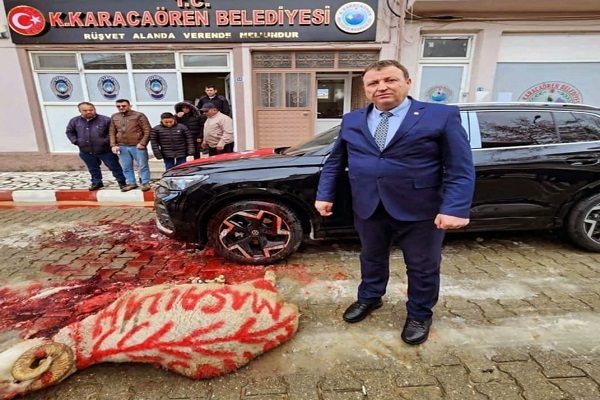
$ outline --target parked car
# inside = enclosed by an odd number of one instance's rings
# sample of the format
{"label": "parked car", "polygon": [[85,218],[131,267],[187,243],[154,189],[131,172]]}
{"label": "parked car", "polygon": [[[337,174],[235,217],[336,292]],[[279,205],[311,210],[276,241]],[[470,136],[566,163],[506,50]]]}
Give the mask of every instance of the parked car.
{"label": "parked car", "polygon": [[[297,250],[304,237],[316,239],[355,235],[348,177],[341,179],[332,217],[322,218],[313,207],[321,168],[339,131],[338,126],[317,136],[312,140],[294,147],[243,152],[195,160],[174,168],[164,174],[155,193],[158,229],[166,235],[188,241],[211,245],[220,254],[230,260],[250,264],[268,264],[284,259]],[[464,231],[564,229],[573,243],[588,250],[600,253],[600,108],[571,104],[497,103],[459,104],[463,124],[469,136],[476,168],[476,186],[471,213],[471,223]]]}

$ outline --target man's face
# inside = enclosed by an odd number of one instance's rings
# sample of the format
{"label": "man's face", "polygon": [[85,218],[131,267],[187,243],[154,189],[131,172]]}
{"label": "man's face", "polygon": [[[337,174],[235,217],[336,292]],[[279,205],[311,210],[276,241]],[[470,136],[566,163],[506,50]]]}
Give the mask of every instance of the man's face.
{"label": "man's face", "polygon": [[119,102],[121,103],[116,103],[116,107],[117,107],[119,112],[125,114],[123,113],[127,113],[130,109],[131,108],[130,104],[129,104],[125,102]]}
{"label": "man's face", "polygon": [[176,122],[174,118],[165,118],[161,120],[161,122],[164,126],[168,127],[172,127],[175,123]]}
{"label": "man's face", "polygon": [[82,117],[89,119],[93,118],[96,114],[96,111],[94,106],[86,105],[83,105],[79,106],[79,111]]}
{"label": "man's face", "polygon": [[205,88],[205,92],[208,97],[214,97],[216,95],[217,91],[216,89],[212,88]]}
{"label": "man's face", "polygon": [[405,78],[403,71],[393,66],[389,66],[378,70],[368,70],[363,77],[364,88],[366,97],[381,111],[389,111],[403,102],[407,97],[411,84],[411,78]]}
{"label": "man's face", "polygon": [[218,110],[216,108],[212,108],[212,109],[207,110],[203,113],[208,117],[211,117],[215,115],[216,114]]}

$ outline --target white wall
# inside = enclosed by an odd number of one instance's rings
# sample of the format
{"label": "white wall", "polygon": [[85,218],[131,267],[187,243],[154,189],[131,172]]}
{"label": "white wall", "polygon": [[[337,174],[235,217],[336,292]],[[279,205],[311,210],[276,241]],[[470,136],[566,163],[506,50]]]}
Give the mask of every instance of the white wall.
{"label": "white wall", "polygon": [[[31,112],[29,108],[22,70],[19,64],[16,48],[9,39],[0,39],[0,87],[3,91],[0,95],[0,152],[36,152],[40,150],[35,136]],[[0,25],[7,26],[3,2],[0,2]]]}
{"label": "white wall", "polygon": [[[410,21],[406,23],[401,61],[409,70],[413,76],[412,95],[417,95],[421,78],[418,75],[421,37],[423,34],[434,35],[474,35],[474,53],[470,69],[467,88],[468,96],[463,101],[471,102],[478,101],[493,101],[492,94],[495,81],[497,62],[502,61],[522,61],[551,62],[557,60],[565,61],[567,57],[572,61],[581,62],[598,61],[598,39],[600,35],[600,27],[596,21],[573,22],[568,21],[538,21],[534,23],[530,21],[506,21],[502,22],[484,21],[440,23],[428,21]],[[477,88],[483,89],[488,95],[481,99],[477,97]],[[597,51],[589,51],[592,47]]]}

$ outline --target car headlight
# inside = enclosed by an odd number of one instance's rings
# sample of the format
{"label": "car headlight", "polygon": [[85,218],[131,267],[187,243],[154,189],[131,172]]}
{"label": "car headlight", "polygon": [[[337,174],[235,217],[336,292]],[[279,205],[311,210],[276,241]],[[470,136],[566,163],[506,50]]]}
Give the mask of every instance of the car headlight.
{"label": "car headlight", "polygon": [[194,176],[170,177],[166,177],[161,179],[161,183],[165,186],[171,190],[176,191],[181,191],[193,185],[204,181],[209,178],[209,175],[196,175]]}

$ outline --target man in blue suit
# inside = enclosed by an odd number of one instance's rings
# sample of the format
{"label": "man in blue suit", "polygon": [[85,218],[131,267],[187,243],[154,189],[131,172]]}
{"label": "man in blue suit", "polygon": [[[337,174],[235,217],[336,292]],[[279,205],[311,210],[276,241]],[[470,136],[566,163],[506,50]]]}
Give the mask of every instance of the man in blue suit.
{"label": "man in blue suit", "polygon": [[471,152],[466,133],[461,124],[458,107],[417,101],[408,96],[411,83],[407,69],[395,60],[381,60],[366,68],[363,74],[364,91],[372,105],[344,115],[339,136],[322,170],[315,205],[322,217],[332,215],[337,180],[347,169],[351,187],[355,226],[361,242],[361,280],[356,301],[347,308],[343,316],[345,322],[358,322],[383,305],[382,301],[389,278],[389,258],[393,237],[397,238],[406,263],[408,286],[407,317],[401,336],[407,344],[420,344],[427,340],[432,320],[432,310],[439,297],[441,252],[445,230],[462,228],[469,223],[469,214],[474,188],[474,170]]}

